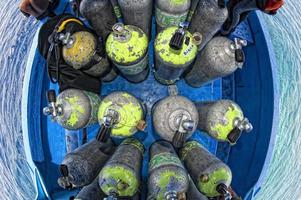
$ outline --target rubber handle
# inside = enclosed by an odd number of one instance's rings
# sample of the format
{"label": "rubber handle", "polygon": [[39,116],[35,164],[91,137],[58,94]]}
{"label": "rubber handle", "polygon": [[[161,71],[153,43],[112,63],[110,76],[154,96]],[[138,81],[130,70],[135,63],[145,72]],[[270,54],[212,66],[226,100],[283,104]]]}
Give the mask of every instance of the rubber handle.
{"label": "rubber handle", "polygon": [[174,136],[173,139],[173,141],[172,142],[174,147],[177,148],[181,148],[183,145],[185,141],[185,133],[181,133],[177,131]]}
{"label": "rubber handle", "polygon": [[227,137],[227,139],[228,139],[230,143],[235,144],[238,140],[240,137],[242,133],[243,132],[239,129],[237,128],[234,128],[229,134]]}
{"label": "rubber handle", "polygon": [[97,141],[102,142],[106,142],[110,137],[111,131],[111,127],[108,127],[104,125],[102,125],[101,128],[100,128],[96,138]]}
{"label": "rubber handle", "polygon": [[55,90],[48,90],[46,96],[49,103],[56,102],[56,95]]}
{"label": "rubber handle", "polygon": [[180,32],[177,31],[173,36],[170,41],[169,45],[172,49],[176,50],[180,50],[182,47],[184,41],[184,37],[185,35]]}
{"label": "rubber handle", "polygon": [[236,49],[235,52],[235,58],[236,62],[243,63],[245,62],[245,55],[242,49]]}
{"label": "rubber handle", "polygon": [[60,169],[59,167],[60,173],[61,173],[63,177],[68,177],[69,172],[68,171],[68,167],[65,165],[60,165]]}

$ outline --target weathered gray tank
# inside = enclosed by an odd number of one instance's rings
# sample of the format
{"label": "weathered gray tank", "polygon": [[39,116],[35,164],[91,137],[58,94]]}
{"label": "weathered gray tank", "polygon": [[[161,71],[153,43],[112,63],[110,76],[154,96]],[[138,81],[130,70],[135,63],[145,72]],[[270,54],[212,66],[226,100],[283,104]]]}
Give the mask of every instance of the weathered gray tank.
{"label": "weathered gray tank", "polygon": [[98,183],[98,176],[92,183],[82,188],[75,198],[74,200],[103,200],[101,199],[105,198],[105,195],[101,190]]}
{"label": "weathered gray tank", "polygon": [[[174,93],[170,91],[170,96],[165,98],[161,100],[156,103],[153,109],[153,125],[155,130],[159,135],[163,139],[173,143],[176,148],[181,147],[183,143],[188,139],[197,128],[197,124],[199,120],[197,110],[194,104],[190,100],[185,97],[177,95],[177,92]],[[170,86],[169,89],[171,90],[175,86]]]}
{"label": "weathered gray tank", "polygon": [[97,35],[102,37],[105,41],[107,37],[111,32],[111,28],[117,21],[116,17],[115,17],[113,9],[111,4],[109,0],[82,0],[80,4],[80,12],[83,17],[85,17],[96,32]]}
{"label": "weathered gray tank", "polygon": [[154,46],[155,52],[155,79],[162,84],[169,85],[173,84],[180,79],[183,74],[189,67],[195,59],[197,55],[197,42],[195,39],[195,37],[186,30],[185,31],[184,41],[182,46],[179,50],[175,50],[170,46],[170,42],[173,36],[178,29],[178,27],[173,26],[166,29],[158,34],[156,38]]}
{"label": "weathered gray tank", "polygon": [[68,33],[65,34],[61,33],[59,37],[63,44],[62,50],[62,54],[63,58],[67,64],[78,70],[82,70],[86,73],[97,78],[104,78],[108,81],[112,81],[117,75],[112,68],[105,54],[104,44],[99,40],[98,40],[96,36],[90,32],[86,31],[80,31],[72,34]]}
{"label": "weathered gray tank", "polygon": [[228,100],[220,100],[218,101],[204,102],[200,102],[196,103],[197,108],[199,113],[199,119],[198,128],[203,131],[207,133],[212,137],[220,141],[226,141],[231,144],[235,144],[239,138],[243,130],[244,131],[249,132],[253,129],[252,125],[247,118],[245,118],[242,110],[237,104],[232,101]]}
{"label": "weathered gray tank", "polygon": [[230,186],[232,179],[232,175],[231,171],[228,166],[221,161],[215,156],[209,152],[196,141],[190,141],[185,143],[184,147],[180,150],[180,157],[184,164],[194,183],[197,187],[199,191],[208,197],[216,197],[225,194],[220,188],[224,189]]}
{"label": "weathered gray tank", "polygon": [[98,112],[98,118],[99,124],[103,124],[106,118],[111,115],[114,118],[116,118],[113,126],[110,133],[112,137],[119,138],[131,137],[133,135],[139,130],[145,130],[146,122],[144,121],[145,113],[146,113],[144,104],[138,99],[132,95],[126,92],[114,92],[106,96],[100,104]]}
{"label": "weathered gray tank", "polygon": [[198,6],[192,18],[191,24],[190,25],[188,29],[191,33],[199,32],[202,36],[202,41],[200,45],[198,47],[199,50],[202,50],[205,46],[221,28],[228,16],[228,12],[227,8],[222,8],[218,6],[217,0],[200,0],[198,4]]}
{"label": "weathered gray tank", "polygon": [[143,155],[144,151],[144,147],[142,143],[135,139],[128,138],[120,144],[120,145],[113,155],[106,164],[101,171],[99,175],[99,185],[104,193],[112,198],[125,197],[133,197],[139,192],[139,188],[141,184],[141,174]]}
{"label": "weathered gray tank", "polygon": [[108,139],[105,143],[97,140],[93,140],[78,148],[72,152],[67,154],[62,162],[60,166],[60,170],[62,175],[58,180],[59,185],[64,188],[75,188],[82,187],[88,185],[93,182],[96,177],[102,168],[113,153],[115,149],[112,141]]}
{"label": "weathered gray tank", "polygon": [[151,145],[150,152],[149,172],[148,181],[148,199],[152,198],[158,200],[164,200],[168,199],[167,196],[172,195],[178,197],[185,196],[188,189],[189,183],[188,174],[180,160],[177,155],[173,147],[169,142],[165,141],[158,141]]}
{"label": "weathered gray tank", "polygon": [[106,44],[106,50],[107,54],[110,59],[119,70],[126,79],[131,82],[138,83],[144,81],[147,77],[149,73],[148,60],[148,39],[145,33],[139,28],[135,26],[129,25],[123,25],[122,23],[118,23],[113,26],[113,31],[108,37]]}
{"label": "weathered gray tank", "polygon": [[191,178],[189,178],[189,187],[187,193],[187,200],[208,200],[208,198],[206,196],[199,192],[199,191],[196,186],[193,182]]}
{"label": "weathered gray tank", "polygon": [[180,23],[185,21],[190,8],[191,0],[180,0],[182,1],[176,0],[155,0],[155,11],[157,28],[157,32],[161,31],[165,28],[173,26],[178,26]]}
{"label": "weathered gray tank", "polygon": [[147,36],[150,41],[151,37],[151,32],[152,16],[153,4],[153,0],[118,0],[119,5],[124,19],[125,24],[132,25],[136,26],[142,29],[143,31]]}
{"label": "weathered gray tank", "polygon": [[192,69],[186,74],[185,79],[186,83],[193,87],[200,87],[206,83],[215,79],[226,76],[232,73],[237,69],[242,67],[245,60],[244,53],[241,48],[247,44],[245,40],[236,39],[233,41],[225,37],[215,37],[211,40],[210,40],[202,51],[197,57]]}
{"label": "weathered gray tank", "polygon": [[60,93],[56,99],[55,91],[53,90],[48,91],[47,97],[48,99],[49,105],[43,109],[44,115],[49,115],[56,121],[64,128],[70,130],[77,130],[88,126],[97,123],[97,114],[99,105],[101,101],[99,96],[96,94],[76,89],[67,89]]}

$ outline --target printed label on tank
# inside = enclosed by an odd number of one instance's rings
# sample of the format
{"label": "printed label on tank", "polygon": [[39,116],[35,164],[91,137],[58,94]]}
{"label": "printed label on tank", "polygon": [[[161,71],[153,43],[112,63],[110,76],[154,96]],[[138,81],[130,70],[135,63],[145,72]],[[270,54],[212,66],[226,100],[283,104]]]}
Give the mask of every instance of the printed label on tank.
{"label": "printed label on tank", "polygon": [[124,74],[129,75],[135,75],[141,73],[148,65],[148,53],[147,53],[142,60],[137,63],[133,65],[128,66],[120,65],[119,65],[115,63],[116,67]]}
{"label": "printed label on tank", "polygon": [[182,14],[177,15],[173,15],[169,13],[167,13],[163,11],[156,7],[155,9],[156,15],[156,22],[162,27],[178,26],[180,23],[185,21],[186,20],[187,12],[181,15]]}
{"label": "printed label on tank", "polygon": [[151,170],[155,168],[159,167],[163,165],[175,165],[180,167],[183,168],[183,166],[179,158],[176,156],[172,154],[168,153],[161,153],[156,155],[151,159],[151,160],[149,164],[149,169]]}

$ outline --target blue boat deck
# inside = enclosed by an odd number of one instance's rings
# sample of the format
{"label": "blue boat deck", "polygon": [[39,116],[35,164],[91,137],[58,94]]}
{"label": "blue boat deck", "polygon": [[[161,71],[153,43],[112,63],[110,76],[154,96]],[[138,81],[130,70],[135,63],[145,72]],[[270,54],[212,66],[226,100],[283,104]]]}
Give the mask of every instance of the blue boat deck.
{"label": "blue boat deck", "polygon": [[[233,34],[248,40],[250,44],[245,48],[246,62],[242,70],[238,70],[235,74],[213,82],[197,89],[187,86],[183,80],[177,82],[179,94],[187,97],[193,101],[216,100],[223,98],[232,99],[239,104],[254,126],[254,130],[248,134],[244,134],[235,146],[231,147],[227,144],[217,142],[198,130],[192,137],[197,140],[229,165],[233,173],[232,187],[245,199],[252,199],[262,184],[272,152],[275,134],[275,124],[277,124],[278,109],[277,104],[278,95],[274,72],[276,66],[268,35],[257,15],[253,13],[243,25]],[[47,105],[45,94],[48,89],[57,89],[57,86],[50,83],[46,74],[45,61],[36,50],[36,42],[32,48],[31,56],[25,78],[24,85],[22,108],[24,143],[26,148],[28,161],[34,172],[38,193],[37,199],[68,199],[72,192],[65,192],[58,186],[57,181],[59,174],[58,167],[66,153],[65,130],[42,114],[42,108]],[[168,95],[167,87],[156,82],[151,71],[147,80],[139,84],[132,84],[120,77],[110,83],[103,84],[101,95],[105,96],[114,91],[128,91],[145,102],[147,106],[147,128],[144,133],[138,133],[134,136],[141,138],[145,136],[144,145],[148,148],[158,137],[153,131],[151,116],[151,108],[154,103]],[[147,151],[144,156],[143,171],[143,182],[147,180],[147,165],[149,158]],[[94,138],[98,129],[98,124],[88,128],[88,139]],[[153,69],[153,45],[150,45],[150,68]],[[79,131],[74,133],[78,138],[77,144],[82,144],[82,135]]]}

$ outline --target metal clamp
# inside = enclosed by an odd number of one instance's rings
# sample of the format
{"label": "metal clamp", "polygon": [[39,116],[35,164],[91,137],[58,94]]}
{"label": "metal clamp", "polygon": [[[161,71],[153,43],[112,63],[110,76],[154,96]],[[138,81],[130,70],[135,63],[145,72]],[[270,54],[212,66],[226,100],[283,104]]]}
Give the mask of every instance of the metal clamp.
{"label": "metal clamp", "polygon": [[75,38],[70,34],[72,33],[66,32],[68,33],[63,34],[65,33],[60,33],[58,37],[59,41],[61,41],[63,45],[64,45],[68,48],[71,48],[73,45],[75,41]]}
{"label": "metal clamp", "polygon": [[195,124],[194,121],[190,120],[190,117],[186,115],[182,115],[182,117],[180,118],[178,130],[176,132],[173,138],[173,140],[172,142],[174,147],[177,148],[181,148],[183,145],[186,139],[186,134],[190,132],[194,129]]}

